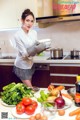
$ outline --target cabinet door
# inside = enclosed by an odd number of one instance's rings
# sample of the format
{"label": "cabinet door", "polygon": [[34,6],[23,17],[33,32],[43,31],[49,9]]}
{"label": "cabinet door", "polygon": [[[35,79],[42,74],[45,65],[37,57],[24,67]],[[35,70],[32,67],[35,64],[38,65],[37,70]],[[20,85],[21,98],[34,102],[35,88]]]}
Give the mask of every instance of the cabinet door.
{"label": "cabinet door", "polygon": [[2,91],[2,87],[6,85],[12,83],[10,82],[14,82],[17,83],[22,81],[18,78],[16,76],[13,72],[13,66],[8,66],[0,65],[0,91]]}
{"label": "cabinet door", "polygon": [[33,86],[37,86],[43,88],[43,87],[47,88],[50,83],[50,74],[49,70],[36,70],[33,76],[32,81]]}
{"label": "cabinet door", "polygon": [[59,74],[57,73],[64,74],[77,74],[75,75],[80,74],[80,66],[50,66],[50,73],[55,73]]}
{"label": "cabinet door", "polygon": [[21,0],[16,0],[16,13],[18,24],[19,28],[21,25],[21,16],[22,12],[26,9],[30,9],[34,14],[35,18],[37,15],[37,0],[23,0],[19,1]]}
{"label": "cabinet door", "polygon": [[65,89],[72,88],[70,87],[75,87],[76,77],[66,76],[62,75],[64,76],[56,75],[57,76],[54,75],[52,76],[50,76],[50,81],[54,86],[58,86],[61,85],[65,86]]}
{"label": "cabinet door", "polygon": [[59,65],[55,66],[50,66],[50,82],[57,86],[60,85],[64,85],[66,89],[72,87],[74,87],[75,86],[76,78],[77,75],[80,74],[80,67],[76,66],[64,66],[66,65],[62,66],[57,66]]}
{"label": "cabinet door", "polygon": [[0,0],[0,29],[9,28],[17,27],[18,23],[17,24],[16,14],[15,1],[16,0]]}

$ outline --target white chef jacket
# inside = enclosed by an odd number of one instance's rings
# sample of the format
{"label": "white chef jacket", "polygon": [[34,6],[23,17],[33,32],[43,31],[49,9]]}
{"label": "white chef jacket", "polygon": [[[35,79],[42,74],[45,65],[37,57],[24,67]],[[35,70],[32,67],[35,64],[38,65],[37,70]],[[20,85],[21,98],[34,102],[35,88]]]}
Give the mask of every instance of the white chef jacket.
{"label": "white chef jacket", "polygon": [[33,58],[32,57],[28,57],[28,55],[27,48],[31,47],[33,45],[37,42],[37,32],[36,31],[31,29],[28,33],[25,33],[22,28],[21,29],[17,31],[12,40],[12,43],[14,43],[14,47],[17,48],[18,53],[14,63],[15,66],[19,68],[26,69],[30,69],[32,67],[33,63]]}

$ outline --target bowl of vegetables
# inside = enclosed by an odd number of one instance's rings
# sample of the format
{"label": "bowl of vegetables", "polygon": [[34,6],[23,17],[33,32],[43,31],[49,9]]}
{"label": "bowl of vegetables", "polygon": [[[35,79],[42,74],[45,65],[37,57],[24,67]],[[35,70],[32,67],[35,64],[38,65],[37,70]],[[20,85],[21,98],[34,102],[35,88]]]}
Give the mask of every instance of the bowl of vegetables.
{"label": "bowl of vegetables", "polygon": [[46,101],[41,104],[41,108],[43,115],[45,115],[50,118],[50,117],[53,118],[54,118],[56,111],[57,113],[57,108],[55,104],[54,103],[50,103]]}

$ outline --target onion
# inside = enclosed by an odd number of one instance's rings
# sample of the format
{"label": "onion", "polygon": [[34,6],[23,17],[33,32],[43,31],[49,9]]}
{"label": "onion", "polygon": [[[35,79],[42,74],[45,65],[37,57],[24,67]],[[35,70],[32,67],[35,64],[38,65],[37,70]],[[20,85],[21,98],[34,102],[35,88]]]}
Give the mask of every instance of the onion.
{"label": "onion", "polygon": [[65,104],[65,101],[62,97],[61,93],[60,91],[60,96],[56,98],[54,102],[55,102],[55,104],[59,110],[60,109],[63,108]]}

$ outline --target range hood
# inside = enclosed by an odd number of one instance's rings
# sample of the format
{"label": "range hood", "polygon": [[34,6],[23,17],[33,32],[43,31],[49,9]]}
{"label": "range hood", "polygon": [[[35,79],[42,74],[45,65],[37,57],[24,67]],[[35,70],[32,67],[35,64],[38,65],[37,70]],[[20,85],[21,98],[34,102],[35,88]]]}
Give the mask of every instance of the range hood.
{"label": "range hood", "polygon": [[49,23],[61,21],[67,21],[80,20],[80,0],[38,0],[38,17],[36,18],[36,22],[45,23]]}
{"label": "range hood", "polygon": [[79,21],[80,19],[80,13],[76,14],[70,14],[66,15],[54,16],[44,17],[40,17],[36,18],[36,22],[45,23],[50,23],[64,21]]}

